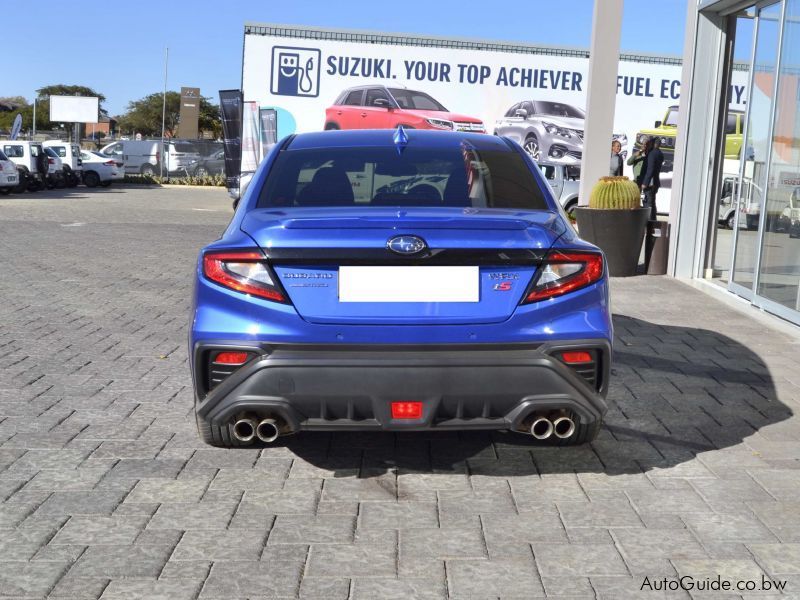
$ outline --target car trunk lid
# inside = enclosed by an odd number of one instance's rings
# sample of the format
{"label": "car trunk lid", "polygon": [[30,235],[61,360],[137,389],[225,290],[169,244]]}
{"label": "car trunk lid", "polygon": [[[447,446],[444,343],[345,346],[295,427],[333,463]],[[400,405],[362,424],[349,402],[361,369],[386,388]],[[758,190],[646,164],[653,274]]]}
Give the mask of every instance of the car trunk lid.
{"label": "car trunk lid", "polygon": [[[379,208],[359,209],[348,207],[280,210],[258,209],[250,212],[242,221],[242,229],[253,238],[266,254],[281,284],[301,317],[315,323],[384,324],[451,324],[500,322],[509,318],[519,303],[542,257],[561,234],[563,225],[553,212],[466,208],[406,209]],[[400,236],[420,238],[427,247],[421,252],[404,254],[388,249],[389,241]]]}

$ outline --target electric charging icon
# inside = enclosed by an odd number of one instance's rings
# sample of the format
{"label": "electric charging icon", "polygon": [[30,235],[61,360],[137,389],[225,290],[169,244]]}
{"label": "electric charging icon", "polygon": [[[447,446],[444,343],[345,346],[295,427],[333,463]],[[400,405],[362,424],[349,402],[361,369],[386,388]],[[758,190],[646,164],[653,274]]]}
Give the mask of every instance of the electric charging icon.
{"label": "electric charging icon", "polygon": [[318,97],[320,51],[315,49],[299,48],[275,47],[273,51],[273,67],[271,92],[278,95]]}

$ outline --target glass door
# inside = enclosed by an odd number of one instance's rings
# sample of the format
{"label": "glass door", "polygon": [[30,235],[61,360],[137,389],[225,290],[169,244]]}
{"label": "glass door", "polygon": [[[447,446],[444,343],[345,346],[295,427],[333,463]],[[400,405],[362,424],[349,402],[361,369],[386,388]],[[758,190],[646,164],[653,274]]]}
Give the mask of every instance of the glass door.
{"label": "glass door", "polygon": [[765,186],[765,200],[761,225],[763,232],[761,238],[757,285],[757,304],[794,321],[800,320],[800,261],[800,0],[785,0],[783,27],[780,48],[780,59],[773,114],[768,179]]}
{"label": "glass door", "polygon": [[741,183],[737,190],[737,222],[733,231],[733,258],[729,287],[732,291],[749,299],[753,299],[761,235],[766,220],[761,218],[767,185],[767,169],[769,158],[777,63],[780,38],[781,4],[776,2],[758,8],[755,30],[755,40],[749,89],[748,106],[741,150],[739,179]]}

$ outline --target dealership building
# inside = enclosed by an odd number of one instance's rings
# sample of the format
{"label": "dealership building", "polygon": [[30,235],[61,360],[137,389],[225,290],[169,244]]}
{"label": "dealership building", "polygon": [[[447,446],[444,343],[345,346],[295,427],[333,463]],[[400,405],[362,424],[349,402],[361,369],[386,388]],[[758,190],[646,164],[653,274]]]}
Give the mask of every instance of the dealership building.
{"label": "dealership building", "polygon": [[[800,325],[800,123],[797,119],[800,97],[800,0],[752,3],[723,0],[689,0],[684,57],[620,54],[613,135],[627,141],[626,150],[630,151],[641,132],[669,124],[678,128],[661,140],[674,164],[658,200],[659,213],[668,213],[671,227],[668,275],[697,282],[701,286]],[[277,138],[296,131],[320,130],[328,126],[335,98],[345,103],[350,91],[363,86],[360,117],[369,118],[376,107],[366,107],[370,87],[421,89],[456,113],[471,115],[491,134],[523,108],[529,115],[543,105],[585,106],[589,59],[588,50],[486,41],[248,23],[244,32],[242,92],[258,111],[271,111],[277,122]],[[542,160],[580,165],[583,128],[571,125],[579,145],[539,143]],[[561,123],[546,115],[543,121],[562,134]],[[529,139],[523,132],[517,140],[524,145]],[[677,122],[666,123],[677,113]]]}
{"label": "dealership building", "polygon": [[[677,277],[708,281],[747,303],[800,325],[800,111],[800,0],[769,1],[756,3],[727,0],[703,0],[689,3],[673,188],[670,216],[672,227],[670,273]],[[747,96],[743,113],[730,109],[732,80],[741,71],[748,73]],[[734,211],[733,230],[720,225],[720,219]],[[730,152],[738,138],[739,152]]]}

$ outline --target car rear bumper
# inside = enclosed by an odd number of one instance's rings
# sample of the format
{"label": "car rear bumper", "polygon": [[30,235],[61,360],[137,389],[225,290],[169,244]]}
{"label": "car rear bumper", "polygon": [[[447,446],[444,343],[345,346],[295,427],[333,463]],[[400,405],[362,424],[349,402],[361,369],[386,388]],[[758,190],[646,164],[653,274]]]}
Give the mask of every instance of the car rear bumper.
{"label": "car rear bumper", "polygon": [[[611,351],[608,341],[595,339],[533,345],[496,344],[429,346],[341,346],[204,343],[194,346],[193,368],[197,418],[214,426],[224,426],[246,414],[279,419],[285,433],[301,430],[341,430],[524,429],[526,420],[536,411],[568,411],[580,424],[594,424],[606,413],[606,397]],[[208,362],[211,354],[221,350],[249,350],[255,357],[209,390]],[[421,419],[392,419],[390,403],[398,401],[422,401],[424,410]],[[590,368],[564,365],[557,353],[573,349],[591,349],[596,362]]]}

